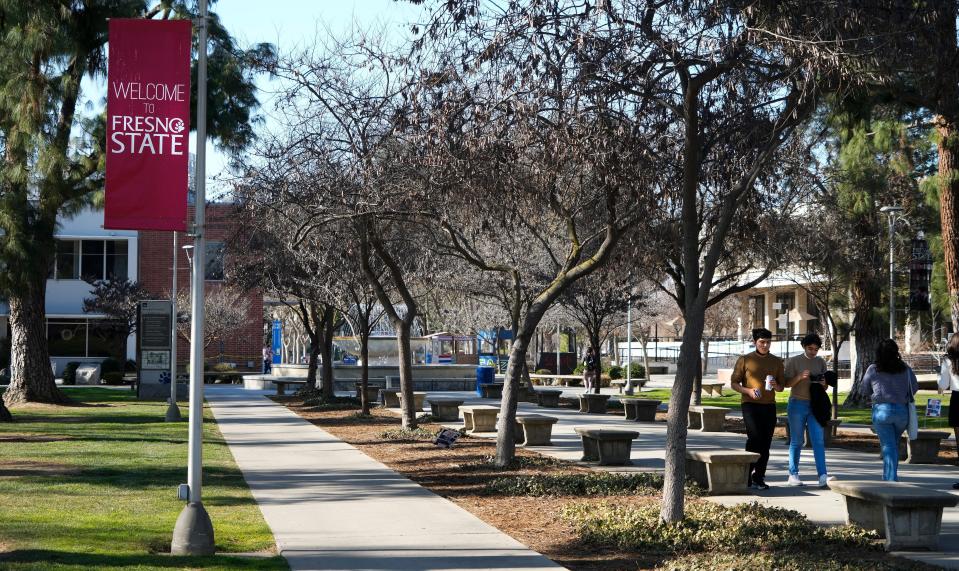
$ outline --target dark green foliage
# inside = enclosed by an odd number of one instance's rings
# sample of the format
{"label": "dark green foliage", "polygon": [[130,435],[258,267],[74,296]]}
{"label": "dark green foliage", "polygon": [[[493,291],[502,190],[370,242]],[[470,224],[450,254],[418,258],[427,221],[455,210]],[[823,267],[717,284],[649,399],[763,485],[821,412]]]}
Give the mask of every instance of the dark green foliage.
{"label": "dark green foliage", "polygon": [[76,372],[81,363],[73,361],[72,362],[68,362],[64,369],[62,377],[64,385],[76,385]]}
{"label": "dark green foliage", "polygon": [[240,375],[236,374],[237,370],[233,365],[225,363],[218,363],[211,365],[206,365],[205,370],[221,373],[214,376],[207,377],[207,380],[215,380],[216,382],[231,383],[237,383],[242,382],[242,378]]}
{"label": "dark green foliage", "polygon": [[[628,367],[630,370],[630,376],[633,382],[638,382],[646,377],[646,373],[645,368],[640,364],[635,362],[631,362]],[[625,367],[621,378],[626,378],[626,368]]]}
{"label": "dark green foliage", "polygon": [[102,373],[101,378],[104,383],[108,385],[118,385],[123,384],[124,376],[122,372],[114,371],[112,372]]}
{"label": "dark green foliage", "polygon": [[319,395],[308,398],[303,401],[303,405],[311,408],[312,411],[326,411],[349,410],[354,410],[361,409],[361,404],[360,400],[353,397],[335,397],[332,399],[325,399],[321,393],[315,393]]}
{"label": "dark green foliage", "polygon": [[607,367],[602,371],[612,380],[624,378],[624,369],[617,365],[611,365]]}
{"label": "dark green foliage", "polygon": [[124,364],[119,361],[119,360],[111,358],[107,358],[100,363],[101,369],[101,376],[107,373],[118,372],[122,373],[123,371]]}
{"label": "dark green foliage", "polygon": [[11,340],[9,336],[6,336],[0,339],[0,369],[5,369],[10,366],[11,348]]}
{"label": "dark green foliage", "polygon": [[495,456],[487,456],[481,460],[467,463],[462,465],[461,469],[465,471],[504,471],[528,468],[538,468],[564,466],[564,461],[549,457],[536,455],[538,456],[516,456],[508,467],[497,467]]}
{"label": "dark green foliage", "polygon": [[435,433],[431,430],[423,428],[408,429],[404,428],[397,428],[388,430],[381,433],[380,437],[386,440],[399,441],[432,441],[435,437]]}
{"label": "dark green foliage", "polygon": [[841,545],[864,550],[878,550],[877,533],[852,526],[826,527],[815,525],[799,512],[752,503],[727,507],[703,501],[694,501],[687,504],[685,520],[674,523],[663,523],[660,519],[660,506],[656,503],[639,506],[620,506],[604,502],[598,505],[578,504],[567,506],[561,514],[575,529],[584,543],[640,551],[673,552],[708,552],[715,551],[741,553],[774,552],[808,549],[822,549],[829,546]]}
{"label": "dark green foliage", "polygon": [[[536,474],[528,476],[518,476],[497,478],[486,485],[485,493],[491,495],[508,495],[537,497],[550,496],[580,496],[633,495],[657,495],[661,493],[664,481],[662,474],[654,473],[640,473],[624,474],[600,472],[577,474]],[[686,481],[686,496],[702,496],[702,488],[690,481]]]}

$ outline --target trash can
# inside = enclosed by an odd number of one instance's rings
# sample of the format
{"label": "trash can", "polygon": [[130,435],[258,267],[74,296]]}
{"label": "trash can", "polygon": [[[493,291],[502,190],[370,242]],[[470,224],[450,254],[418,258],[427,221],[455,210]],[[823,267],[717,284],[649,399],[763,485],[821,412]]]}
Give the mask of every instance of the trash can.
{"label": "trash can", "polygon": [[495,373],[496,369],[494,367],[480,366],[476,370],[476,392],[478,396],[482,396],[481,385],[489,385],[495,383]]}

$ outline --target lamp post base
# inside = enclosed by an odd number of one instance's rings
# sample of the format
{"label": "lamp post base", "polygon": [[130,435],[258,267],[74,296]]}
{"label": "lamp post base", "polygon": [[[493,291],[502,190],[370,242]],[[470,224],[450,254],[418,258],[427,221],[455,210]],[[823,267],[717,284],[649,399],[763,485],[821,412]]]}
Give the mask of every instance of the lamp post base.
{"label": "lamp post base", "polygon": [[170,400],[169,406],[166,412],[165,419],[166,422],[178,422],[183,420],[182,416],[178,407],[175,401]]}
{"label": "lamp post base", "polygon": [[183,555],[200,556],[211,555],[215,554],[214,532],[212,523],[207,512],[203,506],[202,502],[189,502],[178,517],[175,525],[171,547],[171,555]]}

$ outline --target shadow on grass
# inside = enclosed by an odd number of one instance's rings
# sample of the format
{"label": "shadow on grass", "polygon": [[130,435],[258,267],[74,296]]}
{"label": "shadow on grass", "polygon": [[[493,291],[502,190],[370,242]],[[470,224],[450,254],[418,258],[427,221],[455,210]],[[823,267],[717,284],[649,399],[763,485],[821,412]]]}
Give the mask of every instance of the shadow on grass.
{"label": "shadow on grass", "polygon": [[225,569],[275,570],[289,568],[284,558],[280,556],[249,557],[222,555],[207,557],[187,557],[158,554],[96,554],[49,550],[16,550],[0,555],[0,563],[8,564],[71,565],[81,568],[92,569],[117,568],[154,568],[191,569],[217,567]]}

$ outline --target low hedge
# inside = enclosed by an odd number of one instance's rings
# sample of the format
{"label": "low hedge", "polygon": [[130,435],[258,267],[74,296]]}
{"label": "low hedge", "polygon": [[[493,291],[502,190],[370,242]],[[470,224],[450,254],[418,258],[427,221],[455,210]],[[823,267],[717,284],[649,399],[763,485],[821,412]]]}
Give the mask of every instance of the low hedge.
{"label": "low hedge", "polygon": [[119,385],[123,383],[124,377],[124,373],[117,371],[110,371],[101,374],[101,378],[105,384],[110,385]]}
{"label": "low hedge", "polygon": [[62,376],[64,386],[65,385],[76,385],[76,372],[81,364],[80,362],[68,362],[65,367]]}
{"label": "low hedge", "polygon": [[[654,473],[636,473],[626,474],[598,472],[575,474],[535,474],[530,476],[500,477],[486,484],[484,492],[489,495],[527,496],[532,497],[557,496],[579,496],[646,495],[657,495],[663,490],[664,478],[662,474]],[[701,496],[703,489],[693,482],[688,480],[686,487],[686,496]]]}
{"label": "low hedge", "polygon": [[380,434],[380,437],[386,440],[399,441],[432,441],[436,436],[433,431],[423,428],[418,428],[412,429],[400,428],[387,430]]}
{"label": "low hedge", "polygon": [[797,511],[765,506],[755,503],[727,507],[704,501],[691,501],[686,504],[684,521],[672,523],[660,522],[660,504],[655,502],[640,506],[622,506],[603,502],[599,504],[573,504],[562,509],[562,517],[573,526],[584,543],[640,551],[675,552],[729,552],[745,554],[760,552],[818,549],[828,546],[853,547],[860,550],[881,550],[876,532],[852,526],[822,527],[813,523]]}

